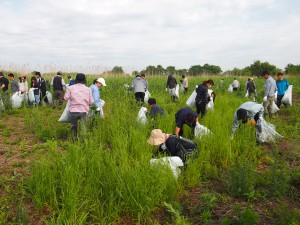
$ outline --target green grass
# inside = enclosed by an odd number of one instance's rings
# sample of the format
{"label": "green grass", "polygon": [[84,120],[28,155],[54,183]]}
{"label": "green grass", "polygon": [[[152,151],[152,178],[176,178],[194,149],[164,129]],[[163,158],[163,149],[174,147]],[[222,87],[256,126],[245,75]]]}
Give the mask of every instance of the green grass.
{"label": "green grass", "polygon": [[[246,126],[240,128],[234,139],[230,141],[230,134],[233,115],[238,106],[249,99],[244,97],[245,91],[230,93],[216,89],[220,78],[214,78],[216,86],[212,88],[217,94],[215,105],[215,110],[208,112],[206,117],[198,122],[211,130],[214,135],[195,140],[199,147],[199,156],[183,171],[178,181],[175,180],[170,169],[163,167],[151,167],[149,163],[152,156],[152,147],[145,143],[153,127],[153,123],[149,123],[144,126],[138,123],[136,119],[140,106],[135,105],[133,93],[127,93],[122,84],[131,84],[131,78],[106,78],[107,87],[101,88],[101,96],[106,102],[104,107],[105,119],[96,121],[98,126],[92,128],[89,123],[85,140],[72,143],[69,124],[57,122],[61,112],[53,111],[50,107],[30,108],[24,108],[25,122],[28,128],[28,132],[32,132],[45,143],[41,146],[33,146],[32,152],[40,148],[48,152],[44,156],[37,160],[31,168],[32,176],[26,179],[24,186],[27,196],[33,199],[37,211],[47,207],[52,213],[47,221],[48,224],[113,224],[125,217],[135,218],[136,223],[148,222],[155,208],[166,209],[174,216],[167,222],[171,224],[190,224],[189,219],[178,209],[174,208],[181,194],[185,192],[185,189],[203,185],[212,180],[216,181],[225,188],[221,194],[225,196],[229,195],[240,200],[255,201],[259,195],[285,197],[294,192],[291,182],[297,184],[299,178],[278,154],[269,154],[265,152],[263,146],[256,146],[255,128]],[[174,115],[179,108],[185,107],[185,103],[195,85],[203,82],[206,78],[189,78],[190,88],[188,95],[180,94],[180,99],[172,103],[168,94],[165,90],[166,77],[149,77],[149,89],[151,96],[157,99],[157,104],[165,109],[166,116],[154,124],[165,133],[173,133],[175,126],[175,120]],[[299,115],[299,105],[284,109],[279,113],[291,116],[285,121],[280,120],[280,116],[269,121],[277,126],[277,131],[288,139],[299,143],[299,119],[293,115]],[[212,220],[212,213],[218,202],[213,192],[200,195],[198,200],[204,203],[198,216],[203,223],[210,224]],[[236,210],[236,220],[224,217],[224,221],[233,221],[238,224],[257,224],[259,220],[254,208]],[[269,167],[263,173],[263,180],[257,178],[259,174],[258,165],[267,162]],[[255,82],[260,94],[263,90],[264,80],[256,78]],[[24,208],[21,201],[19,206],[20,220],[27,220],[24,216]],[[225,77],[225,88],[232,82],[232,77]],[[289,83],[300,84],[299,79],[291,79]],[[184,137],[189,135],[190,128],[185,127]],[[241,83],[242,89],[245,89],[246,77]],[[291,216],[295,217],[294,211],[290,209]],[[257,98],[261,102],[263,94]],[[299,200],[299,195],[294,194],[295,198]],[[26,145],[21,141],[22,146]]]}

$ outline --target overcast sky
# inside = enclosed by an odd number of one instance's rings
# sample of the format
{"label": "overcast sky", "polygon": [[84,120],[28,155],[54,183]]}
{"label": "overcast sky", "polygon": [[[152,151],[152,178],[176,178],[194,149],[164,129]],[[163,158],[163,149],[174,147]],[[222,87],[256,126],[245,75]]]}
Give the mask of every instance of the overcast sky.
{"label": "overcast sky", "polygon": [[252,64],[254,60],[266,61],[282,69],[289,63],[300,64],[300,1],[294,0],[153,0],[0,0],[0,69],[29,70],[39,70],[43,72],[61,70],[83,72],[100,72],[106,69],[110,69],[114,66],[122,66],[125,71],[141,70],[150,65],[161,65],[165,68],[171,65],[177,69],[188,68],[193,65],[202,65],[206,63],[220,66],[223,71],[236,67],[243,68]]}

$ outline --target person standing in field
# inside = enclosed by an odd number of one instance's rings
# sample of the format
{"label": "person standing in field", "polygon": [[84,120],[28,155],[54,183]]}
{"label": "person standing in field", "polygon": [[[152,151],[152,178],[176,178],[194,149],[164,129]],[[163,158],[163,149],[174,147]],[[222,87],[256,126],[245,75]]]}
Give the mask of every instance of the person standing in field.
{"label": "person standing in field", "polygon": [[22,93],[20,94],[24,94],[24,100],[27,107],[28,103],[28,84],[26,78],[27,77],[22,74],[19,78],[19,84],[18,82],[20,92]]}
{"label": "person standing in field", "polygon": [[263,101],[264,111],[265,115],[267,115],[270,117],[272,116],[271,109],[273,103],[275,99],[275,93],[277,90],[276,82],[273,77],[272,77],[268,71],[263,71],[262,75],[264,79],[266,79],[264,95]]}
{"label": "person standing in field", "polygon": [[13,73],[10,73],[8,76],[8,77],[11,82],[11,86],[12,94],[16,94],[14,93],[19,92],[19,85],[17,81],[16,81]]}
{"label": "person standing in field", "polygon": [[246,89],[248,92],[248,98],[252,98],[250,97],[254,96],[254,100],[255,100],[256,88],[255,84],[253,80],[253,78],[249,78],[247,83],[246,84]]}
{"label": "person standing in field", "polygon": [[137,75],[135,79],[132,82],[130,88],[130,90],[133,90],[135,95],[136,103],[143,105],[144,103],[145,93],[148,89],[148,84],[146,79],[145,78],[145,74],[141,74],[143,75]]}
{"label": "person standing in field", "polygon": [[1,94],[0,98],[1,96],[0,100],[2,100],[1,105],[2,106],[0,106],[2,110],[6,110],[5,109],[4,105],[8,102],[9,98],[8,97],[8,92],[9,80],[6,78],[4,76],[2,72],[0,72],[0,88],[1,92],[0,94]]}
{"label": "person standing in field", "polygon": [[175,102],[176,96],[176,88],[177,82],[175,78],[174,78],[172,74],[171,73],[168,77],[166,87],[166,91],[169,91],[169,93],[171,97],[172,102]]}
{"label": "person standing in field", "polygon": [[40,72],[36,71],[35,74],[37,81],[38,84],[40,88],[40,99],[41,101],[39,102],[43,102],[44,101],[45,103],[49,103],[48,100],[46,93],[47,89],[46,82],[44,78],[42,77]]}
{"label": "person standing in field", "polygon": [[100,89],[102,86],[106,86],[106,82],[105,82],[104,78],[99,78],[94,80],[92,85],[90,87],[94,101],[93,104],[96,108],[97,109],[92,111],[94,112],[91,114],[97,113],[95,114],[99,114],[100,118],[102,118],[104,117],[103,108],[102,102],[100,98]]}
{"label": "person standing in field", "polygon": [[206,107],[207,103],[211,100],[210,97],[211,97],[208,92],[208,89],[212,87],[214,84],[213,80],[209,79],[210,80],[205,81],[196,88],[196,92],[197,94],[195,100],[197,112],[197,114],[200,114],[201,112],[201,118],[203,118],[205,116],[206,112]]}
{"label": "person standing in field", "polygon": [[184,75],[182,75],[183,82],[184,94],[187,94],[188,90],[188,78]]}
{"label": "person standing in field", "polygon": [[69,83],[69,87],[70,86],[75,84],[75,80],[70,76],[68,76]]}
{"label": "person standing in field", "polygon": [[196,112],[189,108],[180,108],[175,115],[175,119],[176,127],[174,131],[174,134],[177,136],[182,136],[183,134],[183,125],[185,124],[190,127],[192,128],[192,132],[194,133],[194,131],[196,124],[198,121],[198,115]]}
{"label": "person standing in field", "polygon": [[72,136],[73,140],[78,140],[77,136],[78,120],[83,120],[83,125],[85,129],[86,123],[86,118],[90,108],[90,105],[94,102],[91,89],[85,85],[86,83],[86,78],[84,74],[80,73],[78,73],[75,80],[75,84],[68,88],[65,93],[64,98],[66,101],[70,100],[69,110],[70,112],[71,128]]}
{"label": "person standing in field", "polygon": [[39,105],[40,101],[40,86],[38,82],[37,81],[36,77],[33,76],[31,79],[31,88],[33,88],[34,96],[35,100],[34,105],[37,106]]}
{"label": "person standing in field", "polygon": [[[281,105],[281,101],[285,93],[289,86],[289,83],[287,79],[283,77],[283,74],[282,73],[278,73],[277,76],[278,79],[276,80],[277,94],[277,106],[279,109]],[[284,104],[283,102],[284,106],[287,106]]]}
{"label": "person standing in field", "polygon": [[62,77],[62,72],[60,71],[58,71],[56,76],[51,80],[51,85],[53,86],[54,94],[53,109],[55,109],[58,102],[58,108],[61,109],[62,107],[64,95],[64,89],[66,86],[64,79]]}
{"label": "person standing in field", "polygon": [[234,79],[234,80],[232,84],[233,90],[233,92],[237,91],[239,89],[240,85],[239,81],[235,78]]}

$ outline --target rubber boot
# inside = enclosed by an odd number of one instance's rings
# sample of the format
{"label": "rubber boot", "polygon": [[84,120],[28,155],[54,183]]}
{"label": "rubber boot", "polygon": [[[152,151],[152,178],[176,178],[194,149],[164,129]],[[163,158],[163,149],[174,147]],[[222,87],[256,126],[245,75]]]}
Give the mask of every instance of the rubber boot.
{"label": "rubber boot", "polygon": [[57,100],[54,100],[53,103],[53,109],[55,109],[57,104]]}
{"label": "rubber boot", "polygon": [[78,127],[74,126],[71,128],[73,141],[77,140],[78,139],[77,134],[77,128]]}

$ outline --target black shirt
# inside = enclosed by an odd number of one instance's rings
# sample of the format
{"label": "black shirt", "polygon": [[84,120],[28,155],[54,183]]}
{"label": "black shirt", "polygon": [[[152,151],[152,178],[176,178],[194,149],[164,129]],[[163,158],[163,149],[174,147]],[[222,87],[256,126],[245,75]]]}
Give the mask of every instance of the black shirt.
{"label": "black shirt", "polygon": [[7,91],[9,86],[9,82],[7,78],[3,77],[0,77],[0,88],[4,83],[5,87],[1,90],[3,91]]}

